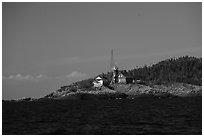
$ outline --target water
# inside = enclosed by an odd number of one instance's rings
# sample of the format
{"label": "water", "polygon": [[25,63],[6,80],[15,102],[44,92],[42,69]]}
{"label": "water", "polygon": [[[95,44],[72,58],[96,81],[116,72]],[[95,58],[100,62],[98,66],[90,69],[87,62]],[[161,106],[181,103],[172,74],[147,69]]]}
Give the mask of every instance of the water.
{"label": "water", "polygon": [[170,135],[175,134],[202,134],[202,97],[169,98],[162,98],[147,96],[134,99],[108,100],[103,99],[99,100],[94,99],[74,100],[50,100],[34,102],[9,102],[3,103],[2,120],[3,124],[2,135],[11,134],[15,135],[20,134],[27,134],[25,135],[38,134],[56,135],[65,134],[93,134],[97,135],[116,134],[120,134],[124,135],[131,134],[149,134],[153,135],[162,134],[166,134]]}

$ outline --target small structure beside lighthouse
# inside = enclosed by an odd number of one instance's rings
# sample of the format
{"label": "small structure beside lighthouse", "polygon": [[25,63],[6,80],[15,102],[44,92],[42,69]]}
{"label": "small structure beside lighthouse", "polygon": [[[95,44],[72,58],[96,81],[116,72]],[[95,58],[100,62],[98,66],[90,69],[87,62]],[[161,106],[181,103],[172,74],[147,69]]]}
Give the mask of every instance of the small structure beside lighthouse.
{"label": "small structure beside lighthouse", "polygon": [[118,76],[118,83],[126,83],[126,78],[127,78],[121,71]]}
{"label": "small structure beside lighthouse", "polygon": [[98,78],[97,76],[93,82],[95,88],[99,88],[103,86],[103,80],[99,75]]}

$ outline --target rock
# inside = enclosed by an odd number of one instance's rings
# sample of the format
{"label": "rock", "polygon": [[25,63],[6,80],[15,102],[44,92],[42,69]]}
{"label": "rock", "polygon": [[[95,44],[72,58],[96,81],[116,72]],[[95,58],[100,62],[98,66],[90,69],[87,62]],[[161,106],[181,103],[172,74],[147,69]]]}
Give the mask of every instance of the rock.
{"label": "rock", "polygon": [[[127,98],[125,97],[116,97],[118,96],[122,96],[122,94],[129,97],[134,96],[148,95],[163,96],[189,96],[202,95],[202,87],[200,86],[188,84],[180,83],[173,83],[175,84],[163,85],[154,85],[148,86],[150,85],[134,84],[114,84],[109,87],[113,87],[111,89],[107,87],[103,86],[99,89],[94,88],[90,90],[86,90],[77,88],[72,85],[73,86],[65,86],[59,90],[56,91],[44,97],[47,98],[59,99],[66,98],[75,99],[80,97],[74,97],[77,96],[80,94],[89,94],[87,95],[88,96],[84,95],[85,99],[87,96],[87,98],[92,97],[89,95],[99,95],[104,98]],[[73,91],[71,90],[73,87],[77,89]]]}

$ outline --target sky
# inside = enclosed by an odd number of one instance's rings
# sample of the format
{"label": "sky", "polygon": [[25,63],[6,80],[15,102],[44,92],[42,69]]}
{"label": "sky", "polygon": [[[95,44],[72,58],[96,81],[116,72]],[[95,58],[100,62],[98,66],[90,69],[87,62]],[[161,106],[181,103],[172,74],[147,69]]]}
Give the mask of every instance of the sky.
{"label": "sky", "polygon": [[110,70],[111,49],[113,49],[115,62],[120,69],[133,69],[139,66],[149,65],[172,57],[189,56],[202,57],[202,2],[191,3],[170,3],[166,2],[162,3],[137,2],[129,3],[89,3],[91,2],[83,3],[33,3],[11,2],[7,3],[3,2],[2,7],[2,99],[13,99],[25,97],[31,97],[38,98],[46,95],[58,89],[62,86],[81,80],[94,77],[98,74],[105,73]]}

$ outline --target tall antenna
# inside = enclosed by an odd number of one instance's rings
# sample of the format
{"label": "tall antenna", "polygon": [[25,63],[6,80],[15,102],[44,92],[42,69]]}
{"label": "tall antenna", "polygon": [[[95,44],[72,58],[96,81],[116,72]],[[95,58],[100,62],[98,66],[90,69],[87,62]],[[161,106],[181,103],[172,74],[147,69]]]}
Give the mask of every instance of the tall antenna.
{"label": "tall antenna", "polygon": [[110,63],[111,70],[111,72],[115,64],[114,63],[113,50],[112,48],[111,50],[111,65]]}

